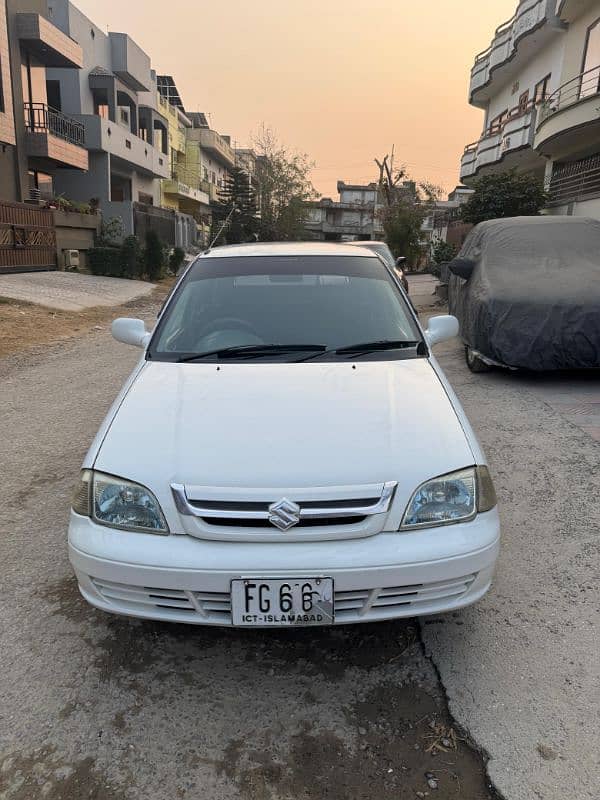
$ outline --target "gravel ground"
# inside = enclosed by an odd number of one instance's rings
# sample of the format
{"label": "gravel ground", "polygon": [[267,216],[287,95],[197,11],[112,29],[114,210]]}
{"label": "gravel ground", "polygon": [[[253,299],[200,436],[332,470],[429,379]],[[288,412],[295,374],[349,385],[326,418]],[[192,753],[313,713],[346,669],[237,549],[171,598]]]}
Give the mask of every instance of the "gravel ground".
{"label": "gravel ground", "polygon": [[[441,358],[490,456],[502,502],[506,541],[496,588],[480,606],[446,618],[315,631],[247,632],[144,623],[109,617],[88,607],[79,597],[66,557],[65,533],[70,493],[85,450],[138,353],[112,341],[104,328],[77,340],[0,360],[0,430],[2,606],[0,620],[0,800],[123,800],[181,798],[264,800],[360,800],[406,800],[421,797],[481,800],[498,796],[487,787],[485,759],[467,740],[467,729],[492,757],[489,771],[508,800],[591,798],[597,732],[598,680],[593,573],[598,549],[598,445],[507,375],[471,376],[464,369],[456,343],[440,347]],[[447,711],[446,690],[452,712],[465,729],[458,729]],[[450,752],[428,753],[436,742]]]}

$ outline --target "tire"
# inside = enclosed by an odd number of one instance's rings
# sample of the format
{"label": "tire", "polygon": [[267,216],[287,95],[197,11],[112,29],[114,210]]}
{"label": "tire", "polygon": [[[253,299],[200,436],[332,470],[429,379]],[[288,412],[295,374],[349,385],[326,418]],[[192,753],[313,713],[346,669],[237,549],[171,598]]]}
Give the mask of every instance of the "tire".
{"label": "tire", "polygon": [[465,349],[465,358],[467,366],[472,373],[481,373],[490,371],[491,366],[485,362],[474,353],[470,347],[466,344]]}

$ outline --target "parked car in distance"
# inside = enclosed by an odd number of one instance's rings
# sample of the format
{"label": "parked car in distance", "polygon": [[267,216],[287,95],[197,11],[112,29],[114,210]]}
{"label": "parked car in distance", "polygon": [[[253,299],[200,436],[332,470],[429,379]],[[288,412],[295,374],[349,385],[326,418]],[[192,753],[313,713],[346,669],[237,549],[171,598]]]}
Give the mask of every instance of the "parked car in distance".
{"label": "parked car in distance", "polygon": [[395,258],[386,242],[378,241],[366,240],[364,241],[355,241],[346,243],[353,246],[357,246],[365,248],[378,254],[390,268],[392,268],[401,282],[406,293],[409,294],[409,285],[406,277],[404,268],[406,263],[406,257]]}
{"label": "parked car in distance", "polygon": [[494,490],[484,456],[458,402],[430,349],[459,331],[453,316],[432,317],[425,331],[387,268],[373,252],[343,245],[291,244],[221,247],[197,258],[180,280],[151,333],[139,319],[117,319],[112,326],[116,340],[142,348],[141,358],[103,423],[85,459],[73,501],[69,529],[69,553],[83,597],[93,605],[108,612],[145,618],[198,624],[257,627],[323,625],[366,622],[454,610],[479,600],[489,590],[499,547],[499,521]]}
{"label": "parked car in distance", "polygon": [[540,371],[563,369],[600,369],[600,221],[578,217],[558,216],[501,218],[479,224],[468,236],[458,256],[447,265],[451,274],[448,289],[450,312],[459,319],[468,367],[474,372],[482,372],[494,365]]}

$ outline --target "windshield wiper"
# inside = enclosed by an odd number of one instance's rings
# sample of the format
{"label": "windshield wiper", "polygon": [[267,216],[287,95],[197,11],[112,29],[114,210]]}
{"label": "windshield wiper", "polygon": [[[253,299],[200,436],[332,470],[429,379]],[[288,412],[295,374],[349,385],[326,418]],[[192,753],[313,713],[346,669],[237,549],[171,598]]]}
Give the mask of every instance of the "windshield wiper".
{"label": "windshield wiper", "polygon": [[211,357],[224,358],[234,358],[239,356],[251,358],[276,353],[299,352],[314,351],[317,355],[327,350],[326,345],[308,344],[291,344],[287,345],[281,344],[263,344],[261,345],[253,345],[233,346],[182,357],[177,359],[176,363],[182,363],[191,362]]}
{"label": "windshield wiper", "polygon": [[412,348],[420,346],[421,342],[409,340],[381,340],[362,343],[336,348],[329,348],[320,352],[312,354],[305,358],[299,359],[297,361],[308,361],[321,356],[331,354],[347,354],[351,355],[355,354],[359,356],[379,351],[383,351]]}

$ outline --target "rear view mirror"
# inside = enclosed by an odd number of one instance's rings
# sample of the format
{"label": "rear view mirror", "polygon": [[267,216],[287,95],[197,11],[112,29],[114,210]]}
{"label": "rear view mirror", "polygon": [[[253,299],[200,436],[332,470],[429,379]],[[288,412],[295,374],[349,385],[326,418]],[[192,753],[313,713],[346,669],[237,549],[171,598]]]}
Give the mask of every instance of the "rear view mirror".
{"label": "rear view mirror", "polygon": [[448,268],[453,274],[466,280],[469,280],[477,263],[472,259],[459,257],[454,259],[449,263]]}

